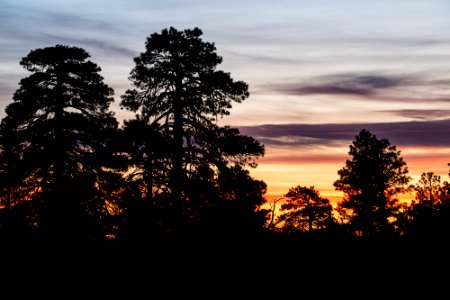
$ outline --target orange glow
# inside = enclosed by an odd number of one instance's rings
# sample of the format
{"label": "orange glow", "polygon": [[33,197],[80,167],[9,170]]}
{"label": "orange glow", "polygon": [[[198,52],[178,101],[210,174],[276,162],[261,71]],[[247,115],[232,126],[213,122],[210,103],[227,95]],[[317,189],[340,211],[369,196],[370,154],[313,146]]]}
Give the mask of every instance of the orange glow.
{"label": "orange glow", "polygon": [[[321,196],[329,199],[334,206],[342,199],[343,193],[334,189],[333,182],[338,179],[337,171],[345,165],[345,160],[350,158],[348,154],[348,147],[344,149],[336,148],[308,149],[280,149],[273,147],[267,147],[265,157],[259,160],[257,168],[251,170],[250,172],[254,178],[262,180],[267,183],[267,192],[266,197],[269,201],[279,198],[288,192],[289,188],[297,186],[314,186],[319,192]],[[397,146],[407,164],[411,178],[411,184],[416,184],[420,178],[421,172],[433,172],[437,175],[441,175],[441,182],[449,181],[447,163],[450,162],[450,148],[434,148],[414,147],[404,148]],[[399,195],[399,200],[408,202],[415,198],[412,193]]]}

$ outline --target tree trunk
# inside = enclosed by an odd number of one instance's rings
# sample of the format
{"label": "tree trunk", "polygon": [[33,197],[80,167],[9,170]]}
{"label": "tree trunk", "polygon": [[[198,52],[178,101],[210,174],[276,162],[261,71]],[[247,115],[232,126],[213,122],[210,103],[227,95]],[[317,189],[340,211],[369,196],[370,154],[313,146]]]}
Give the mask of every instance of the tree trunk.
{"label": "tree trunk", "polygon": [[60,74],[57,74],[57,82],[54,95],[54,121],[53,152],[53,176],[51,184],[52,186],[48,200],[48,221],[47,225],[52,235],[60,236],[66,234],[67,228],[67,223],[71,221],[73,212],[71,211],[67,211],[68,205],[64,202],[68,200],[64,198],[64,154],[64,128],[63,120],[64,108],[63,89]]}
{"label": "tree trunk", "polygon": [[63,189],[64,160],[64,148],[63,125],[63,121],[62,123],[64,109],[62,96],[63,92],[62,87],[60,82],[57,83],[55,98],[55,112],[54,119],[55,123],[54,132],[54,143],[55,147],[54,151],[54,187],[56,194],[58,198],[60,197]]}
{"label": "tree trunk", "polygon": [[174,110],[174,123],[173,127],[174,141],[173,165],[172,174],[172,195],[173,205],[180,207],[181,203],[182,189],[183,165],[183,106],[182,85],[181,78],[177,78],[175,94],[175,98],[173,110]]}
{"label": "tree trunk", "polygon": [[[152,178],[153,172],[153,163],[152,158],[153,160],[153,154],[151,150],[148,150],[147,153],[146,161],[145,162],[144,179],[146,187],[146,198],[148,202],[148,203],[152,204],[153,197],[152,193],[153,181],[153,176]],[[147,147],[149,147],[148,144]]]}

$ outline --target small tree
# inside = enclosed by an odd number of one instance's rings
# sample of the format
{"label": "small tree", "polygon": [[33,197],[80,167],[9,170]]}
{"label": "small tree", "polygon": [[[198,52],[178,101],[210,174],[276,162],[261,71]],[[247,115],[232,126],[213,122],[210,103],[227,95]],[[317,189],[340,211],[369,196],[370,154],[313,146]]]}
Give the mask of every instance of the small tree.
{"label": "small tree", "polygon": [[419,181],[414,187],[416,194],[416,200],[418,200],[419,204],[423,206],[428,206],[431,210],[434,204],[439,200],[439,195],[441,188],[441,180],[440,176],[435,174],[432,172],[423,172]]}
{"label": "small tree", "polygon": [[285,232],[307,231],[311,233],[315,230],[327,229],[325,228],[335,221],[332,214],[333,208],[330,202],[327,198],[322,198],[317,190],[313,186],[309,187],[297,186],[292,188],[285,195],[287,198],[286,202],[281,205],[280,212],[284,212],[278,217],[278,223],[282,223],[282,226]]}
{"label": "small tree", "polygon": [[439,194],[439,198],[440,202],[442,205],[450,206],[450,183],[446,181],[445,180],[440,188]]}
{"label": "small tree", "polygon": [[431,172],[422,172],[419,182],[415,185],[413,187],[416,193],[415,198],[416,201],[412,201],[409,211],[408,236],[414,238],[423,238],[438,237],[441,235],[447,235],[450,229],[450,223],[449,219],[450,213],[450,195],[450,188],[448,182],[444,181],[441,185],[441,177]]}
{"label": "small tree", "polygon": [[395,218],[395,212],[398,208],[396,195],[407,190],[407,185],[410,180],[406,163],[401,156],[401,152],[386,139],[379,139],[364,128],[355,138],[350,148],[349,153],[352,157],[338,173],[340,178],[334,182],[336,190],[343,191],[345,195],[344,200],[337,205],[342,209],[347,211],[353,233],[366,237],[374,236],[386,233],[392,229],[392,218]]}

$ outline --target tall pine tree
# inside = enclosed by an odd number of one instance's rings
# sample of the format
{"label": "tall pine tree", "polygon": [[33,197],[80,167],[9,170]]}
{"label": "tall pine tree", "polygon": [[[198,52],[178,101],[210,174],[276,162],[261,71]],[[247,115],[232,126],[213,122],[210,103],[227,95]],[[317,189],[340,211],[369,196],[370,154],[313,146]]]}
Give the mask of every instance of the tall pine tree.
{"label": "tall pine tree", "polygon": [[[4,149],[14,149],[15,153],[3,157],[7,172],[20,169],[20,174],[15,173],[13,178],[20,177],[20,189],[26,188],[26,198],[32,200],[34,215],[29,217],[33,224],[47,234],[60,237],[84,237],[95,235],[92,227],[108,213],[105,200],[108,196],[102,195],[102,185],[105,184],[104,176],[109,172],[102,167],[108,166],[107,157],[107,142],[117,128],[117,122],[109,107],[112,100],[113,90],[104,83],[98,66],[89,59],[90,55],[81,48],[57,45],[31,51],[20,63],[31,75],[21,80],[19,89],[14,93],[13,102],[6,107],[6,116],[2,121],[2,141]],[[20,158],[20,162],[10,160]]]}
{"label": "tall pine tree", "polygon": [[[134,143],[137,152],[141,152],[139,165],[143,172],[146,183],[146,194],[150,196],[156,193],[167,195],[166,201],[178,211],[188,211],[192,220],[192,207],[186,208],[187,203],[210,189],[193,191],[192,187],[198,182],[199,172],[212,172],[209,176],[212,185],[216,191],[202,198],[220,197],[218,177],[231,175],[230,168],[242,168],[255,165],[256,158],[264,154],[264,147],[257,141],[250,137],[240,135],[237,129],[218,126],[217,119],[229,114],[233,103],[240,103],[249,96],[248,86],[245,82],[233,80],[229,73],[216,69],[223,59],[217,54],[215,44],[201,40],[202,32],[199,28],[188,29],[180,31],[172,27],[150,35],[146,42],[146,51],[135,58],[135,65],[129,78],[136,88],[127,91],[122,97],[121,106],[136,113],[136,118],[125,122],[126,126],[125,131],[140,127],[145,136],[136,139],[141,143]],[[264,200],[261,195],[257,201],[259,206]],[[129,133],[130,138],[136,135]]]}

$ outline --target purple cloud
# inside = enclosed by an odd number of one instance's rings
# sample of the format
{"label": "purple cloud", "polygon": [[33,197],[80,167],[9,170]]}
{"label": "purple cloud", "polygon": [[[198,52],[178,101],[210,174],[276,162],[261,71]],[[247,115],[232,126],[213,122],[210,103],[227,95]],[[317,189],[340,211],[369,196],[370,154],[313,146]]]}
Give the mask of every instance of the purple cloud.
{"label": "purple cloud", "polygon": [[286,83],[270,85],[269,88],[275,91],[293,95],[308,95],[317,94],[340,95],[370,96],[375,94],[381,90],[403,86],[418,85],[418,79],[414,76],[393,76],[365,74],[336,74],[334,75],[330,75],[315,77],[304,83]]}
{"label": "purple cloud", "polygon": [[350,144],[363,128],[376,135],[379,139],[386,138],[394,145],[401,146],[416,146],[445,147],[450,146],[450,118],[445,120],[402,122],[385,123],[329,124],[271,124],[255,126],[243,126],[239,127],[241,133],[252,136],[267,146],[285,147],[326,146],[346,143]]}

